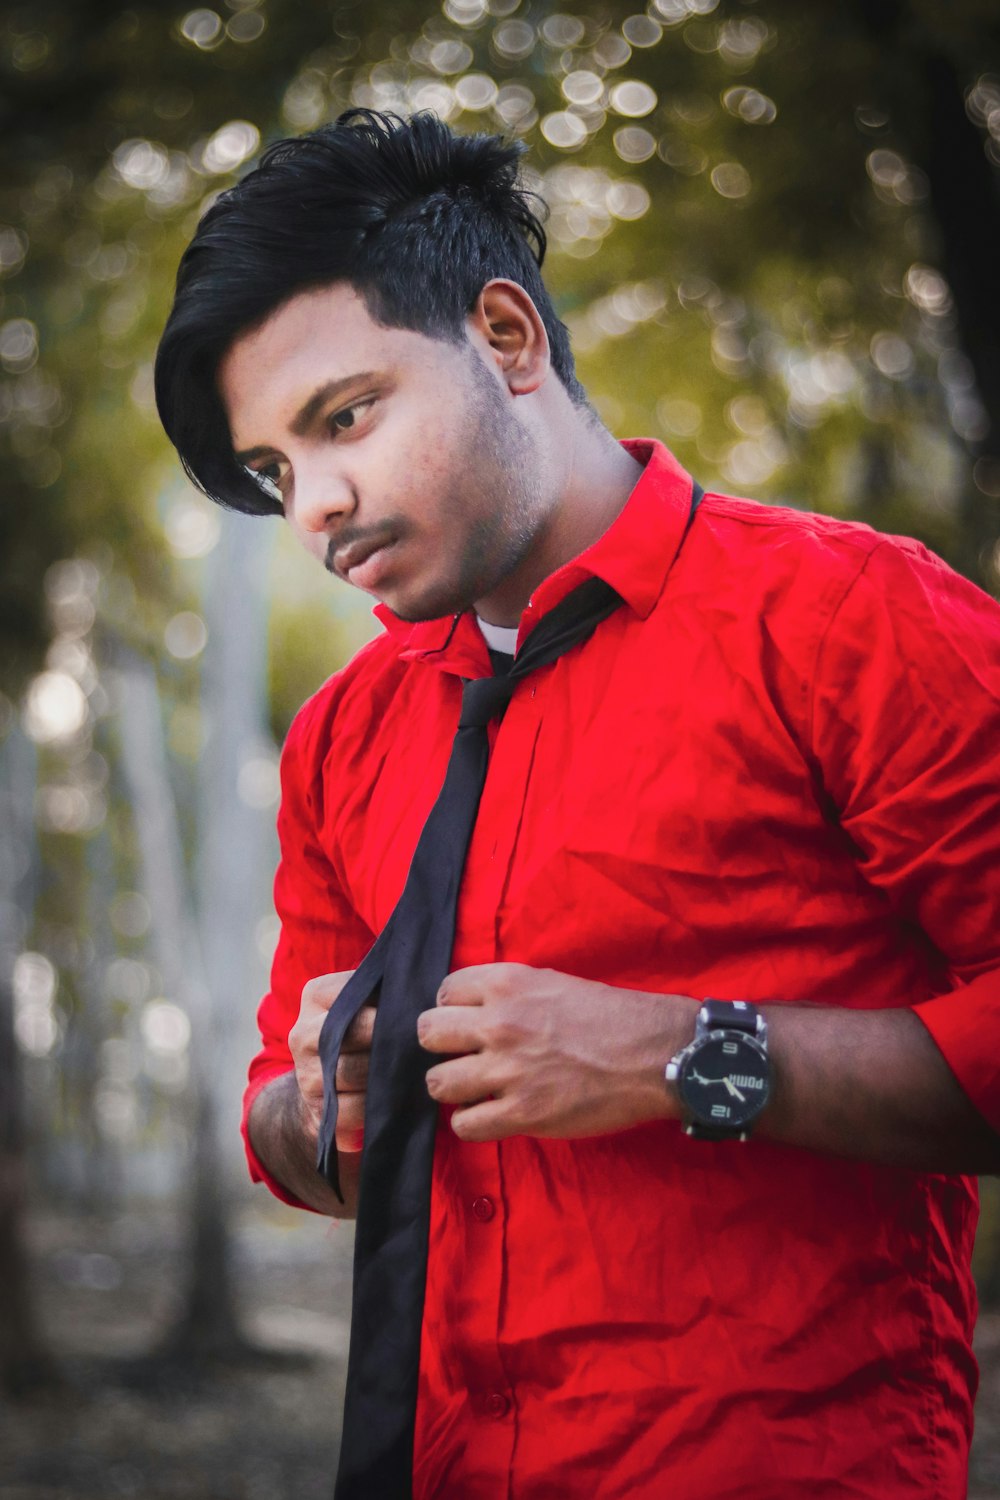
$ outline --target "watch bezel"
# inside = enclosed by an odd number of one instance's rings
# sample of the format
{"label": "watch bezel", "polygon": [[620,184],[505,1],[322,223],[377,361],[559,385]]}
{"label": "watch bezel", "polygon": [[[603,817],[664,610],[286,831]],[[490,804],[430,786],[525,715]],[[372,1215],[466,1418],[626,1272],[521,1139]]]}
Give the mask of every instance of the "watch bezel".
{"label": "watch bezel", "polygon": [[[709,1032],[694,1039],[677,1057],[674,1081],[686,1116],[685,1125],[691,1123],[724,1136],[738,1137],[747,1133],[767,1106],[772,1092],[772,1070],[767,1048],[757,1037],[733,1028],[714,1028]],[[751,1107],[734,1118],[731,1113],[724,1117],[714,1115],[702,1105],[703,1084],[695,1084],[693,1097],[691,1090],[691,1075],[698,1059],[711,1049],[719,1048],[727,1044],[734,1044],[746,1057],[746,1048],[760,1066],[763,1086],[759,1091],[755,1089]],[[738,1070],[738,1055],[734,1071]]]}
{"label": "watch bezel", "polygon": [[[705,997],[698,1011],[694,1039],[672,1057],[665,1070],[665,1082],[682,1107],[681,1122],[685,1133],[697,1139],[745,1141],[772,1097],[774,1079],[773,1066],[768,1049],[768,1027],[764,1016],[753,1003]],[[753,1049],[752,1059],[744,1053],[745,1071],[752,1070],[759,1080],[751,1086],[754,1095],[753,1108],[736,1120],[731,1118],[731,1109],[723,1109],[705,1096],[703,1089],[724,1084],[723,1070],[714,1078],[702,1078],[692,1097],[688,1083],[696,1061],[706,1048],[721,1044],[737,1051],[733,1066],[727,1070],[735,1088],[740,1082],[739,1050],[745,1046]],[[728,1098],[735,1097],[731,1087]]]}

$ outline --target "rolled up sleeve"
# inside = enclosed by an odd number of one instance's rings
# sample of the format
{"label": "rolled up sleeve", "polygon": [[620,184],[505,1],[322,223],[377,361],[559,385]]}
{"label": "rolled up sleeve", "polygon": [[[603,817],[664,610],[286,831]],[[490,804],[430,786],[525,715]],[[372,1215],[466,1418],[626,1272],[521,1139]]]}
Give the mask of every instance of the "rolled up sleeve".
{"label": "rolled up sleeve", "polygon": [[353,909],[319,840],[324,795],[322,769],[329,726],[311,699],[292,724],[281,760],[281,803],[278,818],[280,858],[274,885],[275,908],[281,924],[268,989],[257,1011],[262,1046],[251,1061],[243,1105],[242,1130],[251,1179],[264,1183],[277,1198],[296,1207],[308,1207],[276,1180],[259,1159],[251,1144],[248,1126],[250,1109],[259,1092],[275,1079],[294,1069],[287,1037],[299,1014],[302,989],[313,977],[353,969],[372,943],[372,935]]}
{"label": "rolled up sleeve", "polygon": [[874,547],[844,596],[826,632],[818,658],[813,705],[813,744],[826,788],[845,832],[854,842],[862,875],[886,895],[898,919],[919,928],[939,956],[943,992],[914,1006],[969,1099],[992,1126],[1000,1131],[1000,606],[915,542],[888,538]]}

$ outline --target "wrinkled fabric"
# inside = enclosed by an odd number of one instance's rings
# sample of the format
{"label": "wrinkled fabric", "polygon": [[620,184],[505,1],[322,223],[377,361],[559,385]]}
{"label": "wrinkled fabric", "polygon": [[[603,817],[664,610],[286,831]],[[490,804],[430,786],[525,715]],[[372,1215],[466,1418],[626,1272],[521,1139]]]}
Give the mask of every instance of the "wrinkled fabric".
{"label": "wrinkled fabric", "polygon": [[[519,638],[582,577],[603,576],[627,601],[582,648],[520,684],[497,732],[460,896],[453,968],[503,959],[555,969],[627,989],[850,1007],[914,1006],[979,1111],[1000,1127],[1000,825],[996,752],[1000,739],[1000,608],[917,544],[847,523],[709,493],[674,568],[692,482],[660,444],[631,443],[646,470],[619,518],[597,543],[538,587],[522,619]],[[974,1182],[827,1158],[764,1141],[695,1143],[668,1121],[581,1141],[458,1142],[443,1111],[436,1140],[414,1476],[419,1500],[800,1500],[957,1500],[963,1495],[976,1373],[969,1345],[976,1308],[969,1269],[976,1210]],[[247,1098],[292,1065],[286,1038],[308,978],[356,966],[391,912],[445,769],[465,677],[489,674],[487,647],[471,616],[410,627],[379,608],[386,631],[325,685],[296,718],[284,752],[276,903],[282,926]],[[249,1152],[252,1175],[294,1201]]]}

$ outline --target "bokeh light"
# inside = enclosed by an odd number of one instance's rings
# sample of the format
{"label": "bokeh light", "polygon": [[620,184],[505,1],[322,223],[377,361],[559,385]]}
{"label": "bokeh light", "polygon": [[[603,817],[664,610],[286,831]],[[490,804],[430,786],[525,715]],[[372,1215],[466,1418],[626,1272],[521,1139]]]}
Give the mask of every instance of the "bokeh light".
{"label": "bokeh light", "polygon": [[256,126],[245,120],[233,120],[222,126],[210,137],[201,154],[201,168],[211,174],[224,174],[234,170],[253,155],[259,146],[260,134]]}
{"label": "bokeh light", "polygon": [[40,1058],[49,1055],[59,1039],[60,1029],[55,1004],[58,980],[54,966],[46,956],[38,952],[26,951],[19,954],[15,960],[12,977],[14,1004],[14,1025],[15,1037],[21,1050],[30,1056]]}
{"label": "bokeh light", "polygon": [[180,496],[169,505],[164,522],[164,531],[169,548],[175,557],[189,559],[204,557],[217,546],[221,533],[221,518],[217,507],[192,493]]}
{"label": "bokeh light", "polygon": [[179,29],[181,36],[187,41],[202,50],[211,50],[223,40],[224,36],[223,24],[220,16],[213,10],[200,8],[187,13],[181,21]]}
{"label": "bokeh light", "polygon": [[28,736],[40,744],[59,744],[72,739],[86,724],[88,716],[87,698],[77,681],[66,672],[49,670],[39,674],[30,682],[26,696],[23,721]]}
{"label": "bokeh light", "polygon": [[176,659],[184,661],[193,659],[202,653],[207,643],[207,628],[201,616],[192,611],[180,611],[169,620],[164,630],[163,640],[167,650]]}
{"label": "bokeh light", "polygon": [[8,373],[19,374],[31,369],[38,357],[38,334],[34,323],[26,318],[14,318],[0,325],[0,362]]}

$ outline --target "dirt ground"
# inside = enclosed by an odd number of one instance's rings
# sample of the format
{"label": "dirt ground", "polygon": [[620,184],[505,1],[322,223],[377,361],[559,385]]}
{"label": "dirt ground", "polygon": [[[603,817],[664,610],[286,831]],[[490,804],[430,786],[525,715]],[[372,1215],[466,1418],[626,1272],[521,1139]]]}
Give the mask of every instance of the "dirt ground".
{"label": "dirt ground", "polygon": [[[350,1226],[334,1225],[262,1201],[243,1212],[238,1230],[238,1267],[246,1332],[272,1356],[193,1374],[146,1360],[172,1321],[181,1258],[174,1224],[165,1213],[139,1212],[107,1221],[55,1215],[33,1220],[39,1310],[67,1383],[61,1398],[0,1407],[0,1500],[331,1500],[345,1363],[352,1232]],[[977,1339],[982,1375],[969,1500],[1000,1498],[1000,1315],[981,1316]]]}

